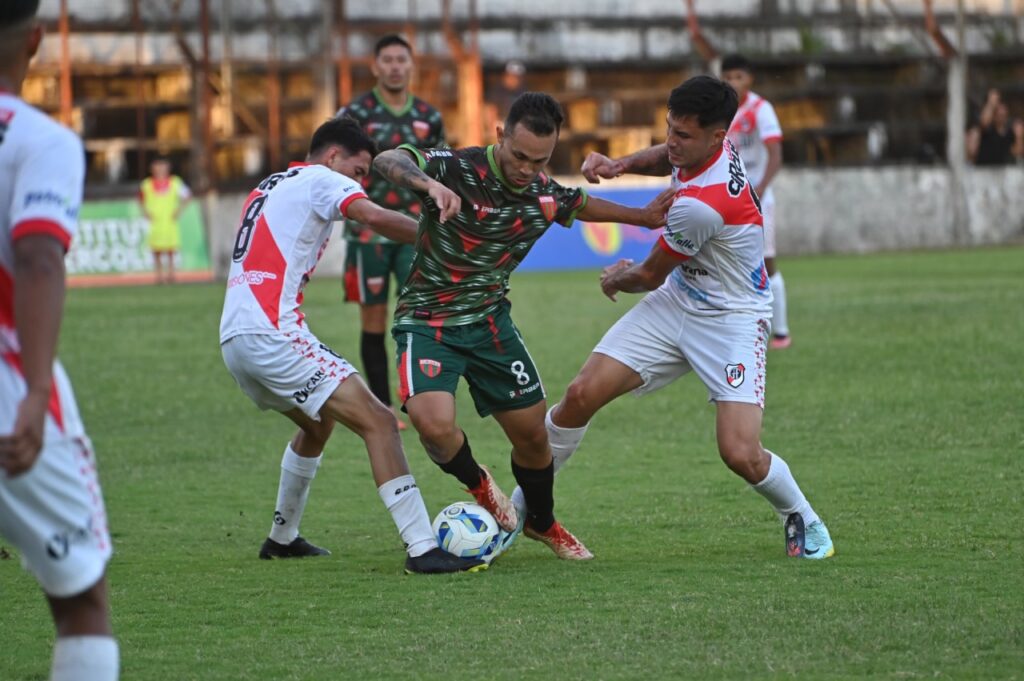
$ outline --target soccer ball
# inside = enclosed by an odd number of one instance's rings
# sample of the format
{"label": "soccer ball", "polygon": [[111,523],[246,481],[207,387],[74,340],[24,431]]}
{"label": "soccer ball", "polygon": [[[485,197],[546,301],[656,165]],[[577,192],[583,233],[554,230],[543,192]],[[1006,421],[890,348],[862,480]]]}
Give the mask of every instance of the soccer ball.
{"label": "soccer ball", "polygon": [[485,558],[493,552],[498,544],[500,528],[497,522],[491,514],[478,504],[469,502],[456,502],[443,509],[435,518],[432,527],[440,547],[451,554],[466,558]]}

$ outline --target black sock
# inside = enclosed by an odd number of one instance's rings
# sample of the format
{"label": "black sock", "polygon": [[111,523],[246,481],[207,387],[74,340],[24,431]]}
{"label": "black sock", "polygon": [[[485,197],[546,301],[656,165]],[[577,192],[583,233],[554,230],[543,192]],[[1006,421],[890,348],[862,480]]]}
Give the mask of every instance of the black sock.
{"label": "black sock", "polygon": [[533,529],[539,532],[545,532],[552,526],[555,520],[553,513],[554,502],[553,493],[554,468],[553,463],[542,469],[530,469],[519,466],[513,460],[512,469],[515,479],[523,491],[527,507],[527,519]]}
{"label": "black sock", "polygon": [[437,465],[445,472],[454,476],[468,488],[473,489],[479,486],[482,478],[482,472],[478,464],[473,457],[467,436],[463,432],[464,442],[456,454],[449,462]]}
{"label": "black sock", "polygon": [[384,404],[390,406],[391,402],[388,371],[388,362],[385,344],[385,333],[372,333],[364,331],[361,337],[361,357],[365,376],[372,393]]}

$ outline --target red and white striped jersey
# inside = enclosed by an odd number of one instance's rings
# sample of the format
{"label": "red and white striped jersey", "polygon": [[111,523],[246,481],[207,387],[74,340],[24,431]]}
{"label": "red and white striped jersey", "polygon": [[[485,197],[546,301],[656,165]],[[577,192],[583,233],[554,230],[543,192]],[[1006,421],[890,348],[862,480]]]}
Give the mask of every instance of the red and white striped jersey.
{"label": "red and white striped jersey", "polygon": [[[27,390],[21,371],[20,344],[15,327],[14,306],[14,244],[19,238],[42,234],[58,240],[66,251],[76,231],[78,215],[82,199],[85,168],[83,145],[75,134],[11,93],[0,91],[0,434],[11,433],[17,409]],[[49,438],[60,434],[78,436],[84,433],[69,382],[58,362],[55,366],[47,429]]]}
{"label": "red and white striped jersey", "polygon": [[682,260],[663,286],[673,291],[684,309],[697,315],[710,315],[731,312],[752,312],[768,318],[771,314],[772,295],[763,258],[763,220],[760,206],[745,173],[743,163],[735,146],[726,138],[721,150],[699,170],[687,177],[680,168],[674,168],[672,184],[676,191],[676,198],[668,214],[668,222],[658,242],[662,249]]}
{"label": "red and white striped jersey", "polygon": [[358,182],[319,164],[292,163],[287,171],[270,175],[251,192],[243,208],[240,227],[233,250],[220,329],[221,343],[239,334],[263,334],[294,330],[303,326],[303,315],[300,310],[303,290],[325,249],[335,221],[346,217],[349,205],[367,196]]}
{"label": "red and white striped jersey", "polygon": [[[779,121],[772,104],[756,93],[749,92],[739,107],[728,131],[728,136],[737,147],[745,165],[751,184],[755,186],[759,185],[764,176],[768,162],[767,143],[781,140],[783,136]],[[762,199],[771,199],[768,195],[771,191],[770,186]]]}

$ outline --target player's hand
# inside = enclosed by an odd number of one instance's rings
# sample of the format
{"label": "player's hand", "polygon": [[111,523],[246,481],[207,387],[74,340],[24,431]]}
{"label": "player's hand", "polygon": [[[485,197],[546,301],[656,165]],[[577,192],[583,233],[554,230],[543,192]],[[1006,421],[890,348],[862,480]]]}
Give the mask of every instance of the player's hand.
{"label": "player's hand", "polygon": [[603,294],[613,301],[616,301],[616,296],[619,290],[615,285],[614,280],[615,275],[633,265],[633,260],[629,259],[620,259],[618,262],[603,269],[600,279],[600,283]]}
{"label": "player's hand", "polygon": [[1015,137],[1019,140],[1024,138],[1024,120],[1020,119],[1016,119],[1013,123],[1012,127]]}
{"label": "player's hand", "polygon": [[597,152],[590,152],[581,165],[581,172],[588,181],[595,184],[599,184],[601,178],[608,179],[612,179],[622,175],[625,169],[624,164]]}
{"label": "player's hand", "polygon": [[439,219],[440,223],[444,223],[449,219],[455,217],[461,209],[461,198],[454,192],[442,184],[436,181],[431,184],[428,194],[438,207],[440,215]]}
{"label": "player's hand", "polygon": [[10,478],[26,472],[35,464],[42,447],[45,421],[49,400],[49,394],[30,393],[19,405],[13,431],[8,435],[0,436],[0,466]]}
{"label": "player's hand", "polygon": [[643,210],[644,218],[644,226],[654,229],[657,229],[665,226],[667,222],[667,213],[674,201],[676,192],[671,186],[661,192],[645,206]]}

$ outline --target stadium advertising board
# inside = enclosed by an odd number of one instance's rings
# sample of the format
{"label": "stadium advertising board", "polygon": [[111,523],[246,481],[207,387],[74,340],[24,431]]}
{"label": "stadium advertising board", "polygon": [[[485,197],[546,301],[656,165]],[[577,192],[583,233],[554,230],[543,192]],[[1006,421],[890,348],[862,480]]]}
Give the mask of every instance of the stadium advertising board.
{"label": "stadium advertising board", "polygon": [[[66,259],[67,270],[70,275],[111,275],[152,272],[153,258],[147,243],[149,225],[136,201],[98,201],[83,203],[80,213],[79,227]],[[194,201],[187,205],[179,220],[181,243],[177,264],[181,271],[205,271],[210,269],[202,215],[199,205]]]}
{"label": "stadium advertising board", "polygon": [[[538,241],[517,271],[540,271],[590,269],[607,266],[622,258],[630,258],[639,262],[645,258],[660,234],[660,230],[651,230],[633,225],[613,223],[593,223],[577,220],[570,230],[556,224]],[[662,188],[655,186],[625,188],[587,188],[590,195],[631,206],[643,206],[655,197]]]}

